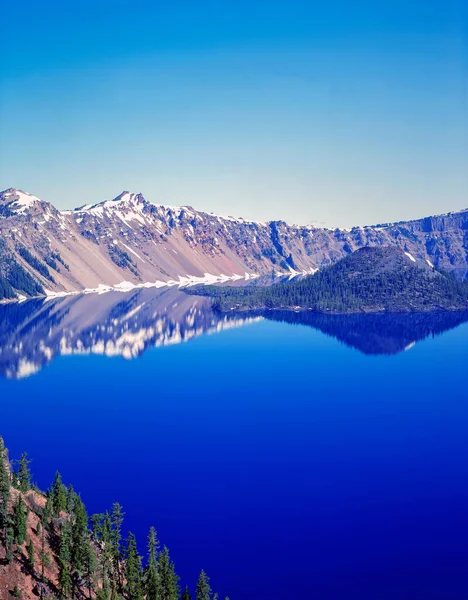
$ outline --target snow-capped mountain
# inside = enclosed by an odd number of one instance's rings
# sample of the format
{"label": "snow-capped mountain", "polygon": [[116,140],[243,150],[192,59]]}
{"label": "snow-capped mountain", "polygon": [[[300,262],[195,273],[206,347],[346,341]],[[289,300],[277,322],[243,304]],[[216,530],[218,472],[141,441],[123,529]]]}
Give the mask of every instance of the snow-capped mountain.
{"label": "snow-capped mountain", "polygon": [[457,271],[463,276],[468,272],[468,210],[408,222],[367,227],[356,227],[350,230],[317,228],[308,226],[289,225],[282,221],[263,223],[205,213],[189,207],[173,207],[149,203],[141,194],[124,192],[114,199],[94,204],[88,203],[72,211],[58,211],[49,203],[15,188],[0,192],[0,298],[76,292],[92,289],[100,291],[138,287],[197,283],[249,278],[272,273],[309,273],[335,261],[353,250],[366,245],[397,245],[417,258],[448,270]]}

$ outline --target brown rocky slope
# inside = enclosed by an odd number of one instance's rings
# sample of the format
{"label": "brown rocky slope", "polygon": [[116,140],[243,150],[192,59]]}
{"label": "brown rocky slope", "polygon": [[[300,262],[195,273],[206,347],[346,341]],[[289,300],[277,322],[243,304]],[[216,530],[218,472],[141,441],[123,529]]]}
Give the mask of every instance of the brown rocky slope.
{"label": "brown rocky slope", "polygon": [[[41,295],[47,292],[78,292],[88,289],[153,285],[182,284],[248,277],[275,272],[310,272],[332,263],[361,247],[394,245],[410,253],[417,259],[429,262],[439,268],[456,272],[464,277],[468,272],[468,210],[413,221],[344,230],[289,225],[282,221],[260,223],[232,217],[223,217],[198,211],[190,207],[173,207],[151,204],[142,195],[124,192],[113,200],[83,206],[73,211],[58,211],[51,204],[24,192],[12,188],[0,193],[0,280],[7,290],[2,297]],[[40,289],[24,284],[24,278],[30,277]]]}

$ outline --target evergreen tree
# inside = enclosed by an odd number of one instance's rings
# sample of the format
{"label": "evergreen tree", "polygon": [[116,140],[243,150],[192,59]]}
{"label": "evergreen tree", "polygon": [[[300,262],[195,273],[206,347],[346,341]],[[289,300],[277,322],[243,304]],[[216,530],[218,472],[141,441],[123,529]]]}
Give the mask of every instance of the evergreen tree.
{"label": "evergreen tree", "polygon": [[95,514],[91,515],[90,519],[91,525],[91,529],[93,536],[94,540],[100,541],[102,536],[103,530],[103,524],[104,514]]}
{"label": "evergreen tree", "polygon": [[8,564],[12,562],[13,558],[14,531],[10,521],[6,529],[4,542],[5,548],[5,559]]}
{"label": "evergreen tree", "polygon": [[210,579],[202,569],[196,587],[196,600],[212,600],[212,591],[209,583]]}
{"label": "evergreen tree", "polygon": [[181,598],[181,600],[192,600],[192,597],[189,591],[189,589],[187,585],[186,587]]}
{"label": "evergreen tree", "polygon": [[53,514],[58,515],[61,511],[65,511],[67,507],[67,489],[63,483],[59,472],[57,470],[50,494],[52,502]]}
{"label": "evergreen tree", "polygon": [[32,540],[33,539],[30,539],[27,548],[27,563],[28,567],[32,573],[34,571],[35,563],[35,557],[34,546]]}
{"label": "evergreen tree", "polygon": [[78,495],[76,494],[72,485],[70,485],[66,491],[66,509],[65,509],[70,515],[74,512],[76,504],[78,497]]}
{"label": "evergreen tree", "polygon": [[159,591],[159,595],[158,600],[178,600],[180,591],[178,583],[179,579],[175,572],[174,564],[170,558],[168,549],[165,545],[159,556],[158,565]]}
{"label": "evergreen tree", "polygon": [[126,584],[125,589],[127,598],[130,600],[140,600],[143,598],[141,569],[141,557],[138,555],[135,536],[129,532],[127,540],[125,571],[125,578]]}
{"label": "evergreen tree", "polygon": [[72,529],[70,521],[67,518],[62,524],[60,532],[59,553],[59,559],[65,563],[70,564],[71,560]]}
{"label": "evergreen tree", "polygon": [[[58,565],[57,590],[62,600],[73,598],[104,600],[178,600],[180,595],[179,580],[166,546],[160,553],[156,531],[152,526],[148,536],[148,559],[146,569],[142,569],[142,560],[138,553],[135,536],[129,532],[123,551],[121,546],[123,513],[121,505],[113,504],[112,513],[96,514],[91,517],[92,531],[88,528],[88,518],[85,506],[72,487],[65,488],[58,471],[42,508],[37,512],[39,518],[36,528],[36,533],[41,542],[40,551],[36,554],[32,539],[27,540],[26,553],[27,574],[34,575],[37,560],[40,566],[40,590],[41,600],[46,590],[46,570],[51,564],[46,536],[50,535],[50,543],[56,552],[53,572]],[[0,436],[0,538],[5,550],[5,563],[12,562],[14,544],[21,545],[26,541],[28,512],[23,499],[23,493],[14,492],[16,498],[10,515],[11,487],[10,470],[6,451]],[[196,588],[196,600],[217,600],[218,594],[213,595],[207,574],[202,570]],[[27,491],[31,485],[27,454],[22,454],[17,480],[20,489]],[[187,587],[183,593],[181,600],[193,600]],[[56,518],[62,512],[69,513]]]}
{"label": "evergreen tree", "polygon": [[71,530],[71,566],[72,576],[78,577],[82,574],[84,569],[87,549],[86,547],[88,540],[88,518],[84,504],[79,497],[77,497]]}
{"label": "evergreen tree", "polygon": [[42,524],[47,528],[49,523],[49,519],[54,515],[53,501],[53,497],[51,495],[47,495],[46,499],[46,503],[44,508],[46,515],[46,520]]}
{"label": "evergreen tree", "polygon": [[112,530],[111,519],[109,514],[106,510],[103,521],[102,526],[102,539],[103,543],[111,545],[112,543]]}
{"label": "evergreen tree", "polygon": [[96,593],[96,600],[110,600],[110,594],[109,590],[105,587],[103,582],[103,587],[99,588],[98,589]]}
{"label": "evergreen tree", "polygon": [[158,576],[158,554],[159,544],[155,528],[151,527],[148,538],[148,561],[145,580],[145,586],[146,600],[158,600],[158,589],[159,585]]}
{"label": "evergreen tree", "polygon": [[60,533],[59,552],[59,569],[58,586],[61,598],[68,598],[72,590],[71,563],[72,528],[71,526],[71,522],[67,519],[62,524]]}
{"label": "evergreen tree", "polygon": [[122,557],[121,550],[121,538],[122,536],[121,531],[124,515],[122,507],[119,503],[114,503],[112,510],[111,521],[112,524],[111,537],[113,552],[113,561],[114,575],[119,591],[122,587],[122,580],[120,568],[120,562]]}
{"label": "evergreen tree", "polygon": [[26,538],[27,530],[27,517],[24,504],[23,499],[21,494],[19,494],[17,500],[14,505],[13,512],[13,519],[14,541],[16,544],[21,545],[23,544]]}
{"label": "evergreen tree", "polygon": [[31,486],[31,475],[29,467],[30,461],[27,457],[27,453],[22,453],[19,463],[18,477],[19,483],[19,488],[21,492],[26,493],[30,490]]}
{"label": "evergreen tree", "polygon": [[83,573],[83,579],[84,583],[88,590],[90,600],[92,597],[92,593],[95,588],[96,584],[96,576],[98,565],[97,559],[91,542],[88,535],[88,539],[87,539],[83,549],[84,550]]}
{"label": "evergreen tree", "polygon": [[98,564],[99,571],[98,571],[102,587],[98,588],[97,595],[97,599],[105,600],[109,600],[111,597],[111,592],[113,588],[110,581],[111,573],[108,567],[108,564],[101,554],[101,561],[99,566]]}
{"label": "evergreen tree", "polygon": [[5,547],[6,547],[7,531],[10,522],[9,515],[9,504],[11,492],[10,474],[9,473],[7,452],[4,445],[2,437],[0,435],[0,536]]}
{"label": "evergreen tree", "polygon": [[61,599],[69,598],[72,591],[72,580],[70,571],[70,567],[69,563],[63,560],[59,560],[59,564],[58,587]]}
{"label": "evergreen tree", "polygon": [[114,578],[113,577],[113,555],[114,557],[112,542],[112,531],[110,515],[107,511],[104,516],[102,527],[102,549],[101,556],[100,573],[102,584],[103,594],[105,594],[106,598],[110,598],[111,590],[114,597],[117,586]]}

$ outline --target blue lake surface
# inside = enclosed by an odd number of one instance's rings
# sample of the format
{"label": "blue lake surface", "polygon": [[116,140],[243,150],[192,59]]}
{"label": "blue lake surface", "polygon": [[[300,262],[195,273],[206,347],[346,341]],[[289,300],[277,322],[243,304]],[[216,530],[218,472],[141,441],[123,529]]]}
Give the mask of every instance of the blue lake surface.
{"label": "blue lake surface", "polygon": [[57,469],[81,494],[90,512],[102,512],[118,500],[126,511],[125,526],[136,534],[143,553],[148,528],[155,524],[161,541],[169,547],[183,584],[193,585],[202,567],[210,574],[214,589],[234,600],[344,599],[375,600],[459,600],[468,598],[468,324],[465,316],[430,325],[425,317],[404,321],[352,320],[342,317],[294,324],[277,320],[213,316],[206,299],[187,296],[173,289],[163,293],[146,290],[134,294],[71,298],[0,308],[0,364],[1,432],[13,458],[25,450],[33,458],[32,469],[39,486],[48,487]]}

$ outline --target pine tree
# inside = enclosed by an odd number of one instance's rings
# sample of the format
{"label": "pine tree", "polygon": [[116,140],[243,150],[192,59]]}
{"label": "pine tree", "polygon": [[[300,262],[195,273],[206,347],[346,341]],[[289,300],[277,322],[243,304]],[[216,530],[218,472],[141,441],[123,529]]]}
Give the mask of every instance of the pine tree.
{"label": "pine tree", "polygon": [[112,510],[111,521],[112,525],[111,536],[113,552],[113,559],[114,577],[120,591],[122,587],[122,579],[120,569],[120,562],[122,557],[121,550],[121,531],[124,515],[122,507],[119,503],[114,503]]}
{"label": "pine tree", "polygon": [[60,532],[59,551],[59,559],[65,563],[69,564],[71,560],[72,529],[70,521],[67,518],[62,524]]}
{"label": "pine tree", "polygon": [[63,560],[59,560],[59,564],[58,587],[61,599],[65,599],[70,596],[72,589],[72,580],[70,572],[70,568],[69,563]]}
{"label": "pine tree", "polygon": [[111,545],[112,541],[112,531],[111,519],[109,514],[106,510],[103,521],[102,526],[102,541],[106,544],[107,544]]}
{"label": "pine tree", "polygon": [[1,540],[6,548],[7,532],[10,520],[9,517],[9,504],[11,492],[10,474],[9,473],[7,452],[4,445],[2,437],[0,435],[0,532]]}
{"label": "pine tree", "polygon": [[65,511],[67,507],[67,489],[63,483],[59,472],[57,470],[50,494],[52,502],[53,514],[58,516],[61,511]]}
{"label": "pine tree", "polygon": [[178,583],[179,579],[175,572],[174,564],[170,558],[168,549],[165,545],[159,556],[158,565],[159,591],[159,595],[158,600],[178,600],[180,591]]}
{"label": "pine tree", "polygon": [[17,500],[14,505],[13,512],[13,519],[14,541],[16,544],[21,545],[23,544],[26,538],[27,530],[27,517],[23,500],[21,494],[19,494]]}
{"label": "pine tree", "polygon": [[6,551],[5,555],[5,559],[8,564],[12,562],[13,558],[14,531],[10,521],[6,528],[5,539],[4,538],[5,551]]}
{"label": "pine tree", "polygon": [[188,585],[185,589],[181,598],[181,600],[192,600],[192,597],[189,591]]}
{"label": "pine tree", "polygon": [[158,576],[158,554],[159,544],[155,528],[151,527],[148,538],[148,562],[145,577],[145,586],[146,600],[158,600],[158,589],[159,585]]}
{"label": "pine tree", "polygon": [[109,566],[111,564],[103,554],[105,553],[101,554],[101,559],[98,572],[99,574],[102,587],[98,588],[97,595],[97,599],[108,600],[111,598],[111,590],[113,586],[111,584],[111,570]]}
{"label": "pine tree", "polygon": [[53,497],[51,495],[47,495],[46,499],[46,503],[44,508],[47,516],[47,518],[44,524],[45,524],[46,528],[48,527],[48,523],[50,518],[54,515],[53,501]]}
{"label": "pine tree", "polygon": [[83,573],[86,556],[86,546],[88,539],[88,518],[84,504],[79,497],[77,497],[71,530],[71,560],[70,560],[72,576],[76,579]]}
{"label": "pine tree", "polygon": [[110,593],[106,586],[105,588],[103,583],[103,587],[99,588],[98,589],[96,593],[96,600],[110,600]]}
{"label": "pine tree", "polygon": [[34,546],[32,540],[33,539],[30,539],[27,548],[27,565],[31,572],[34,572],[35,562],[35,557]]}
{"label": "pine tree", "polygon": [[26,493],[30,490],[31,486],[31,475],[29,467],[31,461],[27,459],[27,454],[26,452],[21,455],[19,463],[18,477],[19,481],[19,488],[21,492]]}
{"label": "pine tree", "polygon": [[95,514],[91,515],[90,519],[91,525],[91,532],[92,530],[94,540],[100,541],[102,536],[103,530],[103,524],[104,514]]}
{"label": "pine tree", "polygon": [[212,600],[212,591],[209,583],[210,579],[202,569],[196,587],[196,600]]}
{"label": "pine tree", "polygon": [[71,564],[72,527],[70,522],[67,518],[62,524],[60,532],[59,553],[59,569],[58,586],[61,598],[67,598],[70,594],[72,590]]}
{"label": "pine tree", "polygon": [[125,589],[126,595],[129,600],[139,600],[143,599],[141,569],[141,557],[138,555],[135,536],[130,531],[127,540],[125,571],[125,578],[126,584]]}
{"label": "pine tree", "polygon": [[83,577],[84,583],[88,590],[90,600],[92,597],[92,593],[95,588],[96,584],[96,574],[98,566],[97,558],[95,553],[91,542],[88,535],[88,538],[84,546]]}
{"label": "pine tree", "polygon": [[112,575],[113,565],[113,551],[112,540],[111,521],[109,513],[107,511],[104,516],[102,527],[102,533],[101,537],[102,541],[102,546],[100,570],[103,593],[107,599],[111,596],[111,587],[114,596],[117,585]]}
{"label": "pine tree", "polygon": [[66,506],[65,510],[70,514],[74,512],[78,496],[74,490],[73,486],[71,484],[66,491]]}

